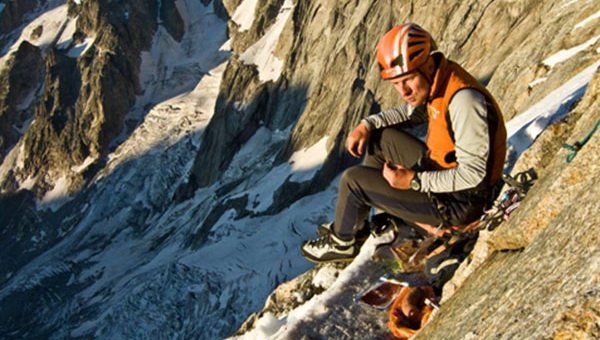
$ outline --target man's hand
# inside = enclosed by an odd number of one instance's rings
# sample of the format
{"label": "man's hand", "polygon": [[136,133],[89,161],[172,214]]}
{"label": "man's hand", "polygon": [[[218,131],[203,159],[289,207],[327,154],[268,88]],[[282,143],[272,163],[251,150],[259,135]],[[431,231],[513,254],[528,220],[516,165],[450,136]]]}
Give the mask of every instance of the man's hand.
{"label": "man's hand", "polygon": [[392,187],[396,189],[411,189],[411,181],[415,175],[415,173],[413,170],[407,169],[399,165],[395,165],[389,162],[384,163],[383,172],[383,176],[389,184]]}
{"label": "man's hand", "polygon": [[359,158],[363,155],[365,147],[370,135],[370,132],[364,124],[360,123],[348,136],[346,142],[346,147],[349,153],[354,157]]}

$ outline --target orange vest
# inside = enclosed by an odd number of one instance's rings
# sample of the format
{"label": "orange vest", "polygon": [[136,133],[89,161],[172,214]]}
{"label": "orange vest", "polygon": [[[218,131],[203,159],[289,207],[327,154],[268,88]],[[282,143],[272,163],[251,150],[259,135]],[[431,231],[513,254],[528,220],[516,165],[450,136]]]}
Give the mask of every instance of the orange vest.
{"label": "orange vest", "polygon": [[429,158],[444,169],[456,167],[455,144],[449,119],[448,110],[449,104],[454,95],[460,90],[470,88],[477,90],[485,96],[489,103],[493,104],[493,109],[488,111],[488,121],[490,141],[490,151],[485,182],[491,185],[495,184],[501,177],[506,154],[506,130],[500,109],[493,97],[475,78],[457,64],[442,57],[434,78],[427,106],[429,121],[426,141],[429,151]]}

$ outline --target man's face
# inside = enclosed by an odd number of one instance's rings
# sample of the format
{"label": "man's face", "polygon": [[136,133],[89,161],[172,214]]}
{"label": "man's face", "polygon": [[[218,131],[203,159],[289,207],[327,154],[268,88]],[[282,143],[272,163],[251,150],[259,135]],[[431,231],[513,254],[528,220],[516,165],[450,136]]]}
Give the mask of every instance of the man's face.
{"label": "man's face", "polygon": [[431,86],[424,76],[420,72],[415,71],[393,79],[391,81],[397,91],[408,104],[413,107],[424,105],[428,98]]}

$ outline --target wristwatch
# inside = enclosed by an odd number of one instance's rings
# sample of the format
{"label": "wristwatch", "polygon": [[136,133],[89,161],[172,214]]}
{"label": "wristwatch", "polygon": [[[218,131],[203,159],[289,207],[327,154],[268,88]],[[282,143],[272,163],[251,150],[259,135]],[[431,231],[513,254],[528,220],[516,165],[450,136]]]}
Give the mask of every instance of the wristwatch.
{"label": "wristwatch", "polygon": [[412,179],[410,183],[411,189],[415,191],[420,191],[421,187],[421,182],[419,178],[417,173],[415,171],[415,174]]}

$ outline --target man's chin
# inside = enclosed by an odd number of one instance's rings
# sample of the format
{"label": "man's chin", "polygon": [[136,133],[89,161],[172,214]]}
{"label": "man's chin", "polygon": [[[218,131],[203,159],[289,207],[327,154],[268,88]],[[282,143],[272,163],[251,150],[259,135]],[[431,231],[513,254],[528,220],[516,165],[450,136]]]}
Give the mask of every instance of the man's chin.
{"label": "man's chin", "polygon": [[412,100],[414,101],[406,101],[407,104],[413,108],[419,107],[420,106],[424,104],[420,102],[422,101],[416,101]]}

